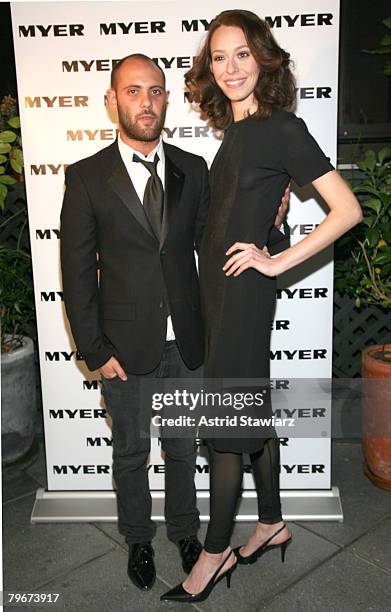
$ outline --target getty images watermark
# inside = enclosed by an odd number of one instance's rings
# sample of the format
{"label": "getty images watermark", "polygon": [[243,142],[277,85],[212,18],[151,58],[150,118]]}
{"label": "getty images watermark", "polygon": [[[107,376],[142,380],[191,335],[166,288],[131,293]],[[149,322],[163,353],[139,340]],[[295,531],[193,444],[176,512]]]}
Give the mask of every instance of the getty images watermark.
{"label": "getty images watermark", "polygon": [[[387,405],[383,397],[391,397],[391,381],[387,379],[282,378],[278,379],[206,379],[201,377],[192,379],[143,379],[140,384],[140,397],[145,413],[151,415],[151,436],[164,437],[236,438],[269,437],[276,435],[280,438],[347,438],[357,439],[363,436],[378,436],[391,438],[391,420],[382,418]],[[141,435],[149,436],[149,429]]]}
{"label": "getty images watermark", "polygon": [[159,438],[162,434],[166,437],[234,438],[269,437],[276,435],[281,438],[325,438],[330,437],[332,423],[332,402],[331,379],[214,379],[196,378],[192,379],[144,379],[141,383],[141,398],[145,409],[151,413],[151,435]]}
{"label": "getty images watermark", "polygon": [[[235,391],[213,392],[202,389],[195,392],[184,389],[175,389],[174,392],[156,392],[152,394],[152,413],[159,412],[152,415],[152,424],[156,427],[239,427],[294,427],[295,419],[286,417],[280,418],[274,415],[268,416],[245,414],[215,414],[216,411],[224,412],[228,409],[230,411],[246,411],[246,409],[260,409],[265,406],[265,397],[268,393],[266,389],[255,392],[239,392]],[[182,413],[175,416],[164,416],[160,411],[166,412],[168,407]],[[191,415],[181,412],[185,410],[197,413],[196,415]],[[208,409],[212,413],[207,413]]]}

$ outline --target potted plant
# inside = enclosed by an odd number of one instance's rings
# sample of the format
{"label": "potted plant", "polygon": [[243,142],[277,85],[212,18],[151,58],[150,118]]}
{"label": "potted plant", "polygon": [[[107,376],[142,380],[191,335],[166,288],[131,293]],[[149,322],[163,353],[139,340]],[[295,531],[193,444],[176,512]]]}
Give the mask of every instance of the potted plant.
{"label": "potted plant", "polygon": [[28,234],[28,222],[26,200],[23,179],[23,159],[21,147],[20,127],[15,100],[7,95],[0,104],[0,224],[1,232],[0,255],[0,272],[1,278],[0,295],[1,345],[2,437],[3,464],[9,464],[24,456],[30,449],[34,441],[34,432],[36,408],[36,384],[33,340],[25,335],[35,316],[31,262]]}
{"label": "potted plant", "polygon": [[[360,200],[364,215],[363,222],[338,241],[335,269],[336,289],[341,293],[349,295],[355,302],[355,306],[358,310],[374,304],[383,311],[391,314],[391,147],[386,147],[377,153],[371,150],[367,151],[363,160],[358,161],[357,165],[362,174],[362,179],[352,187]],[[362,371],[364,395],[363,430],[364,472],[377,486],[391,491],[391,338],[384,338],[384,343],[370,346],[362,350]]]}

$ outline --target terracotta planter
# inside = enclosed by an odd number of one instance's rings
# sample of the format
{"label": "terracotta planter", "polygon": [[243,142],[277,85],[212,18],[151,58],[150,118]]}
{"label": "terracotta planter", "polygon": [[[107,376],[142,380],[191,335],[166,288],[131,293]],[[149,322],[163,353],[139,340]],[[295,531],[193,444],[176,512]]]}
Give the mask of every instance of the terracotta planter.
{"label": "terracotta planter", "polygon": [[364,398],[363,413],[363,434],[362,445],[365,458],[363,468],[365,474],[375,485],[387,491],[391,491],[391,363],[376,358],[383,350],[391,354],[391,344],[374,345],[362,350],[362,371]]}

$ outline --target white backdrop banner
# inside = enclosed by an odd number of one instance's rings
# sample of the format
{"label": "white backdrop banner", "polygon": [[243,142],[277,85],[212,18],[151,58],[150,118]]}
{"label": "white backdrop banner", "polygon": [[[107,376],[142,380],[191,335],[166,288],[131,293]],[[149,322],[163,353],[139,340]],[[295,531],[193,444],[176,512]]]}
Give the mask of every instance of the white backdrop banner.
{"label": "white backdrop banner", "polygon": [[[105,105],[105,92],[109,86],[111,68],[117,60],[130,53],[141,52],[153,57],[165,72],[171,97],[163,136],[169,143],[204,156],[209,166],[220,144],[213,133],[191,109],[184,96],[183,74],[188,70],[213,17],[222,10],[238,7],[236,1],[202,0],[189,5],[178,0],[140,1],[125,2],[56,2],[12,3],[12,12],[32,251],[39,340],[49,490],[108,490],[112,488],[111,459],[111,431],[100,397],[99,374],[89,372],[77,353],[66,321],[59,268],[59,220],[64,187],[64,167],[108,145],[116,138],[116,126],[110,121]],[[245,7],[268,21],[279,43],[290,52],[294,61],[298,87],[296,113],[305,120],[311,132],[334,165],[336,160],[339,0],[265,0],[261,3],[248,0]],[[331,248],[298,269],[280,278],[271,349],[272,376],[277,379],[300,378],[326,378],[331,377],[333,277],[332,252]],[[289,489],[326,489],[330,487],[330,438],[281,439],[281,487]],[[308,189],[295,189],[288,218],[294,243],[309,233],[324,217],[324,211]],[[156,439],[151,452],[150,482],[152,489],[164,489],[164,465]],[[200,456],[197,468],[198,489],[208,489],[208,466],[205,458]],[[324,397],[322,417],[326,433],[330,424],[330,402]],[[251,474],[245,474],[245,488],[253,489]]]}

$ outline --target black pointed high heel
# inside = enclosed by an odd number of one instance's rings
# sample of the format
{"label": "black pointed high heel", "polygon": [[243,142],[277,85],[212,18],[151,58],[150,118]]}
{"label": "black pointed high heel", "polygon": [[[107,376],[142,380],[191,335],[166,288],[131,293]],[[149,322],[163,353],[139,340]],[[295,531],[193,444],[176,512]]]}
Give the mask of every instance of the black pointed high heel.
{"label": "black pointed high heel", "polygon": [[233,553],[232,549],[231,551],[217,569],[201,593],[194,594],[188,593],[181,583],[160,597],[160,601],[176,601],[184,603],[190,603],[201,602],[208,598],[215,586],[225,577],[227,582],[227,588],[230,588],[231,580],[231,576],[237,565],[236,563],[220,576],[218,575],[222,568]]}
{"label": "black pointed high heel", "polygon": [[287,546],[292,542],[292,536],[288,536],[290,537],[282,543],[269,545],[268,544],[273,538],[285,528],[285,524],[279,529],[251,554],[251,555],[243,557],[240,553],[241,545],[233,550],[237,558],[237,561],[239,564],[246,565],[255,563],[264,553],[272,549],[279,548],[281,549],[281,561],[284,562],[285,560],[285,554]]}

